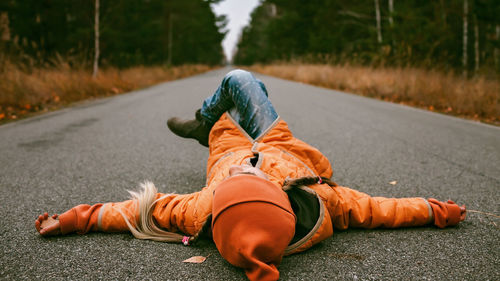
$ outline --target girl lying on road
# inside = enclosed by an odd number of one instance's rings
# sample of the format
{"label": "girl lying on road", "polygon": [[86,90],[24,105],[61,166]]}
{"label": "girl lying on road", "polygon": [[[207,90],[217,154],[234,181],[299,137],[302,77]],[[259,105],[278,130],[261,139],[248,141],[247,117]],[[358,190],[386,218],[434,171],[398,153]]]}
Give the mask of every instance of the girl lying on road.
{"label": "girl lying on road", "polygon": [[50,216],[46,213],[36,219],[35,228],[44,236],[74,233],[84,234],[90,231],[102,231],[106,232],[129,231],[137,238],[169,242],[193,243],[202,233],[212,237],[221,255],[231,264],[243,268],[250,280],[275,280],[279,278],[278,266],[283,256],[303,251],[315,244],[333,235],[333,229],[346,229],[350,227],[373,228],[380,227],[391,228],[432,225],[442,228],[455,225],[465,219],[466,209],[451,201],[441,202],[435,199],[413,198],[393,198],[373,197],[349,188],[340,186],[331,181],[332,169],[328,159],[318,150],[293,136],[284,120],[279,118],[267,96],[267,91],[263,83],[247,71],[235,70],[227,74],[214,94],[205,100],[195,119],[186,121],[171,117],[167,123],[171,131],[184,138],[193,138],[209,148],[210,153],[207,164],[206,185],[201,191],[189,194],[163,194],[158,192],[152,183],[144,183],[140,192],[132,193],[132,199],[122,202],[77,206],[62,214]]}

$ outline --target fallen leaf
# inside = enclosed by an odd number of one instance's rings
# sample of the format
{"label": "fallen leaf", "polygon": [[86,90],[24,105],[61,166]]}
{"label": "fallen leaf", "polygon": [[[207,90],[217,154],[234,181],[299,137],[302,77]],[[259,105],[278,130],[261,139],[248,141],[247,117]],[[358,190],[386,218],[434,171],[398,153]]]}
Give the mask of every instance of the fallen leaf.
{"label": "fallen leaf", "polygon": [[200,256],[194,256],[190,258],[183,261],[185,263],[203,263],[206,259],[206,257]]}
{"label": "fallen leaf", "polygon": [[398,184],[397,183],[397,181],[392,181],[390,182],[389,183],[389,184],[394,185]]}

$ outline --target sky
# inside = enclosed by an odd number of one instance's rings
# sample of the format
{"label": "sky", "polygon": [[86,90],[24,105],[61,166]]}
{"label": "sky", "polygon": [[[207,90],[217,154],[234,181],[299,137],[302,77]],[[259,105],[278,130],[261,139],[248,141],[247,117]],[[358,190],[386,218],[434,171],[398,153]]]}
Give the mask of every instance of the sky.
{"label": "sky", "polygon": [[240,33],[243,27],[247,25],[250,21],[250,14],[253,10],[259,4],[259,0],[226,0],[212,6],[213,11],[217,15],[225,14],[228,18],[228,22],[227,26],[228,32],[225,37],[222,43],[224,52],[227,58],[229,62],[234,51],[239,38]]}

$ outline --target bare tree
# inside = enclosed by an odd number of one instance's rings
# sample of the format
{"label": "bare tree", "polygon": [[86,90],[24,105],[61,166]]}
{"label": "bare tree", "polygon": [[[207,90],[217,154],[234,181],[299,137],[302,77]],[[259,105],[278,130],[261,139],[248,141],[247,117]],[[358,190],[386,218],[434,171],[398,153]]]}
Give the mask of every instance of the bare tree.
{"label": "bare tree", "polygon": [[393,0],[388,0],[389,12],[389,20],[388,18],[391,27],[393,27],[393,18],[394,8],[394,4]]}
{"label": "bare tree", "polygon": [[168,50],[167,65],[170,66],[171,66],[172,62],[172,51],[173,41],[172,43],[173,37],[173,14],[171,13],[169,14],[168,27]]}
{"label": "bare tree", "polygon": [[395,45],[394,34],[394,23],[393,19],[394,7],[394,0],[388,0],[389,12],[389,18],[388,18],[390,26],[391,31],[390,34],[392,41],[392,48],[394,48],[396,44]]}
{"label": "bare tree", "polygon": [[476,76],[479,70],[480,57],[479,50],[479,29],[476,15],[474,15],[474,37],[475,43],[474,41],[475,57],[475,65],[474,69]]}
{"label": "bare tree", "polygon": [[[497,47],[495,47],[494,53],[495,67],[499,67],[500,61],[499,48]],[[495,34],[495,38],[497,41],[500,40],[500,24],[496,24]]]}
{"label": "bare tree", "polygon": [[446,25],[447,18],[445,9],[445,5],[444,0],[440,0],[441,12],[442,10],[441,17],[442,19],[444,24]]}
{"label": "bare tree", "polygon": [[377,35],[377,40],[379,44],[382,43],[381,23],[380,9],[379,4],[379,0],[374,0],[375,4],[376,19]]}
{"label": "bare tree", "polygon": [[93,74],[94,79],[98,73],[98,69],[99,51],[99,0],[95,0],[95,23],[94,27],[95,35],[95,52],[94,56],[93,73]]}
{"label": "bare tree", "polygon": [[463,5],[463,56],[462,60],[463,66],[463,74],[466,78],[467,74],[467,45],[468,35],[467,31],[468,27],[468,0],[464,0]]}

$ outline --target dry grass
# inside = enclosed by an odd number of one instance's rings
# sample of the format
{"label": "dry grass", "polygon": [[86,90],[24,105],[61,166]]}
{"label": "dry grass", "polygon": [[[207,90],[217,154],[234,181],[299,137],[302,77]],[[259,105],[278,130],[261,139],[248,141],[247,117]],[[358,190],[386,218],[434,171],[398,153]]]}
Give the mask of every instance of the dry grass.
{"label": "dry grass", "polygon": [[68,64],[64,63],[52,68],[36,68],[25,70],[9,62],[5,62],[0,70],[0,122],[17,119],[42,111],[47,111],[59,108],[74,102],[93,98],[114,95],[149,86],[157,83],[181,78],[207,71],[213,68],[203,65],[187,65],[169,68],[159,67],[135,67],[123,70],[112,68],[103,69],[95,79],[91,75],[90,71],[82,69],[72,69]]}
{"label": "dry grass", "polygon": [[488,80],[484,78],[464,79],[451,73],[443,73],[438,71],[409,68],[377,68],[343,65],[345,66],[295,64],[277,64],[273,65],[254,65],[249,69],[261,73],[323,87],[330,88],[409,105],[449,114],[468,118],[493,124],[500,125],[500,82],[496,80]]}

